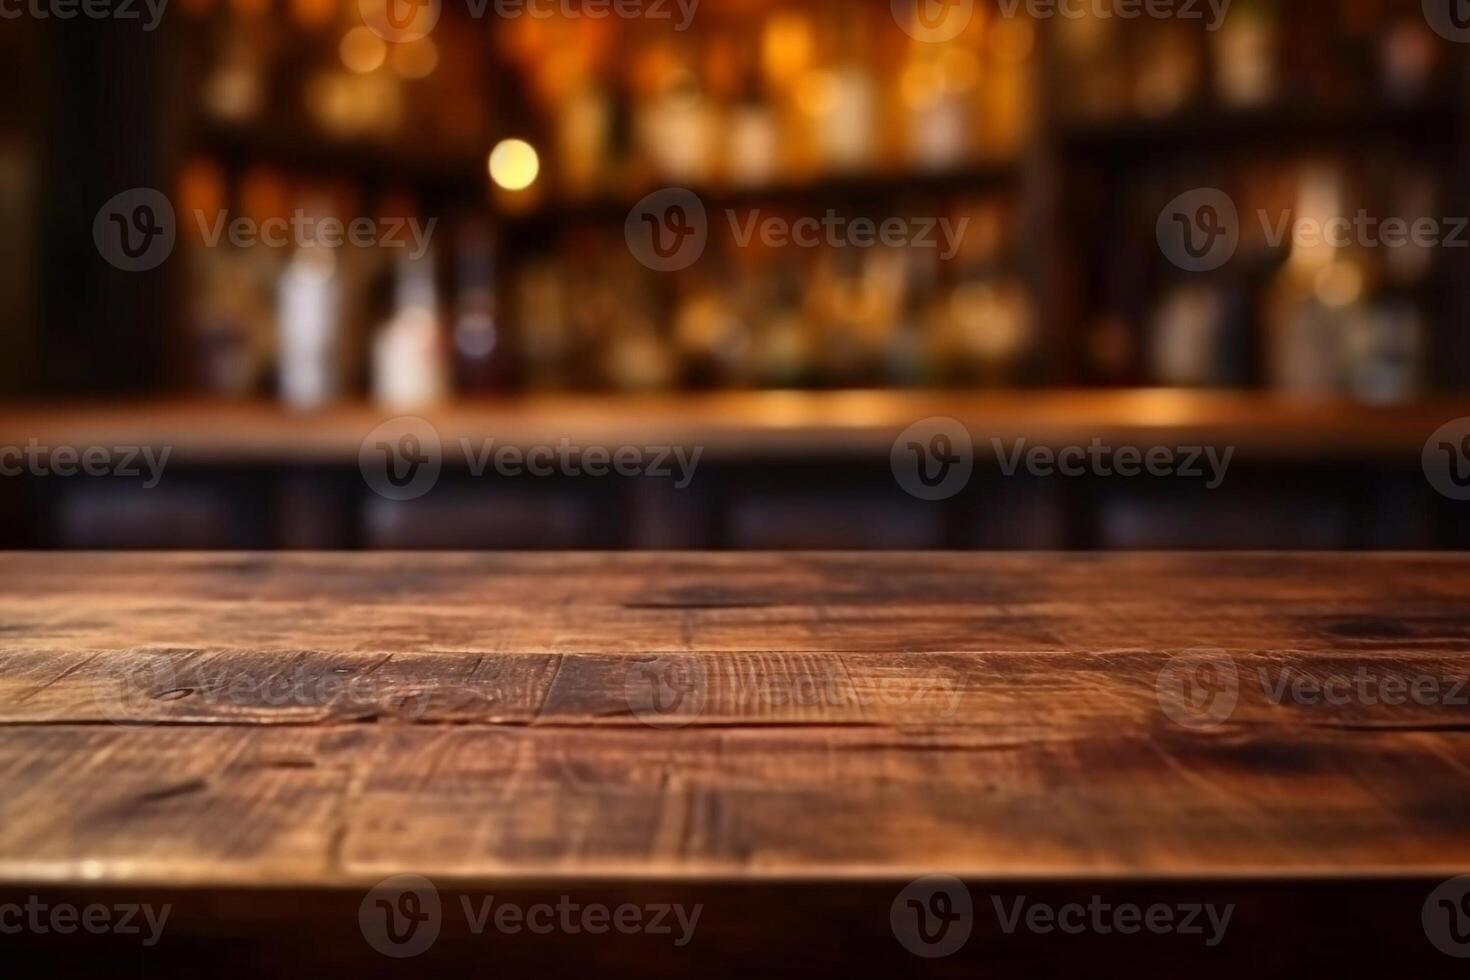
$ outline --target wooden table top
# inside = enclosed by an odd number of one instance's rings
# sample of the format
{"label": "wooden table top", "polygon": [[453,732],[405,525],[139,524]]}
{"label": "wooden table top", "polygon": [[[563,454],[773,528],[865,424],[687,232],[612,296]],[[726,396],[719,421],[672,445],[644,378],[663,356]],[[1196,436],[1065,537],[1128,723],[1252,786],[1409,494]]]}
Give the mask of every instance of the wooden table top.
{"label": "wooden table top", "polygon": [[162,555],[10,554],[0,564],[0,881],[170,886],[288,884],[355,887],[407,869],[439,880],[484,883],[626,878],[713,881],[904,880],[929,871],[992,878],[1447,876],[1470,865],[1470,556],[483,555]]}

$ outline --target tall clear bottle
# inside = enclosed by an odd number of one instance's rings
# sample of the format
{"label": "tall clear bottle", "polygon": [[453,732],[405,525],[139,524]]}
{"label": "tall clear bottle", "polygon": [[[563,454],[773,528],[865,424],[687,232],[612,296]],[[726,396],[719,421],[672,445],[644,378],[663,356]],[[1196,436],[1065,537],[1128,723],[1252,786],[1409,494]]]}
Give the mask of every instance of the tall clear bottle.
{"label": "tall clear bottle", "polygon": [[373,396],[380,405],[397,409],[415,409],[438,403],[447,397],[449,389],[446,352],[439,315],[432,252],[426,251],[417,258],[407,252],[398,257],[395,273],[395,311],[374,338],[372,353]]}

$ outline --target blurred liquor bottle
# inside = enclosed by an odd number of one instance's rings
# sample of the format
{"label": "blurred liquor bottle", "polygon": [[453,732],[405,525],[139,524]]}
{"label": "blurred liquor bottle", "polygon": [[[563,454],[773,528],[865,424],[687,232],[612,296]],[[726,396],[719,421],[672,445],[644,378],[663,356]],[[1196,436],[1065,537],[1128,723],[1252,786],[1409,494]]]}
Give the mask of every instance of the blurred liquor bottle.
{"label": "blurred liquor bottle", "polygon": [[[230,195],[224,172],[209,158],[195,158],[184,167],[179,177],[176,209],[188,291],[185,310],[187,376],[190,383],[221,397],[242,398],[258,394],[274,356],[274,288],[280,265],[261,251],[238,247],[228,232]],[[251,206],[275,210],[282,206],[263,201],[261,177],[252,177]]]}
{"label": "blurred liquor bottle", "polygon": [[825,65],[811,69],[800,81],[802,102],[816,134],[819,168],[825,173],[859,173],[874,170],[878,149],[878,93],[871,66],[866,19],[862,10],[854,11],[833,4],[823,9],[823,36],[833,42]]}
{"label": "blurred liquor bottle", "polygon": [[899,112],[906,121],[907,139],[906,156],[913,165],[923,170],[943,170],[958,166],[971,156],[977,127],[974,100],[980,71],[978,61],[973,52],[957,44],[939,46],[915,42],[908,51],[905,65],[898,81]]}
{"label": "blurred liquor bottle", "polygon": [[541,390],[559,390],[569,387],[573,380],[569,362],[575,345],[571,332],[568,313],[570,303],[562,273],[561,256],[535,258],[522,265],[517,278],[515,311],[520,343],[520,372],[525,386]]}
{"label": "blurred liquor bottle", "polygon": [[456,234],[456,289],[453,331],[453,374],[455,391],[472,395],[504,390],[515,384],[512,342],[501,316],[498,288],[494,229],[484,219],[471,218],[461,221]]}
{"label": "blurred liquor bottle", "polygon": [[1008,264],[1007,257],[1015,251],[1014,211],[997,200],[962,200],[944,217],[954,239],[954,254],[949,263],[954,282],[947,295],[940,324],[945,380],[958,384],[1006,385],[1019,381],[1024,362],[1035,347],[1036,321],[1033,301]]}
{"label": "blurred liquor bottle", "polygon": [[290,408],[304,411],[318,409],[340,398],[343,393],[343,365],[340,350],[340,299],[336,258],[330,248],[314,243],[298,246],[282,273],[278,289],[278,380],[280,399]]}
{"label": "blurred liquor bottle", "polygon": [[936,303],[939,287],[940,260],[934,249],[912,249],[899,252],[902,260],[900,272],[901,305],[896,314],[894,328],[888,342],[885,361],[885,375],[888,383],[900,387],[916,387],[929,383],[935,376],[934,353],[931,349],[931,338],[935,336]]}
{"label": "blurred liquor bottle", "polygon": [[1417,246],[1385,246],[1385,235],[1398,236],[1374,216],[1378,207],[1352,208],[1345,204],[1350,191],[1346,174],[1339,167],[1317,164],[1303,169],[1298,200],[1292,216],[1294,236],[1289,246],[1290,253],[1268,295],[1267,317],[1272,382],[1277,388],[1300,393],[1343,393],[1374,402],[1401,401],[1421,393],[1424,345],[1422,314],[1415,302],[1393,295],[1391,278],[1422,275],[1425,270],[1416,264]]}
{"label": "blurred liquor bottle", "polygon": [[778,172],[781,140],[778,113],[772,103],[771,89],[761,71],[758,38],[753,31],[737,49],[735,70],[738,74],[737,89],[729,114],[726,143],[723,155],[726,165],[726,176],[733,186],[747,188],[771,184]]}
{"label": "blurred liquor bottle", "polygon": [[448,396],[447,357],[441,323],[432,250],[418,254],[405,250],[398,254],[395,263],[395,306],[392,314],[372,340],[372,388],[374,400],[385,407],[408,410],[432,406]]}
{"label": "blurred liquor bottle", "polygon": [[1277,67],[1282,54],[1279,48],[1281,38],[1280,9],[1276,0],[1244,0],[1236,3],[1214,33],[1212,54],[1217,96],[1221,104],[1229,108],[1247,108],[1268,105],[1277,100],[1279,89]]}

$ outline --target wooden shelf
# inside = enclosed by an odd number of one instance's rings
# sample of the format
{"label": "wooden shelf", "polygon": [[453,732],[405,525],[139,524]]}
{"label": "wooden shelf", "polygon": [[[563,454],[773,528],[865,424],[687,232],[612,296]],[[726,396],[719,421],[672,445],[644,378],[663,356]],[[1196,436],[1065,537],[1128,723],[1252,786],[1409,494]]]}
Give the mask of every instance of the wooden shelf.
{"label": "wooden shelf", "polygon": [[[400,183],[414,187],[489,188],[482,157],[462,153],[450,155],[420,152],[365,140],[335,140],[318,133],[296,133],[257,126],[241,127],[212,124],[199,126],[201,144],[234,166],[264,163],[288,169],[380,183]],[[815,200],[838,202],[899,195],[988,191],[1013,184],[1020,174],[1015,160],[994,160],[929,171],[892,171],[825,175],[754,186],[723,185],[692,188],[711,206],[794,203]],[[643,194],[603,193],[580,198],[554,197],[523,212],[508,211],[500,217],[515,226],[562,223],[577,219],[622,220]]]}
{"label": "wooden shelf", "polygon": [[[810,208],[814,202],[835,205],[874,199],[888,200],[900,196],[991,192],[1016,185],[1021,171],[1016,160],[995,160],[929,171],[897,171],[837,174],[751,186],[722,185],[690,188],[711,208],[793,204]],[[611,193],[577,198],[559,198],[518,213],[508,212],[501,216],[508,224],[522,228],[586,220],[623,222],[631,208],[644,196]],[[648,193],[658,189],[660,185],[647,187]]]}
{"label": "wooden shelf", "polygon": [[9,406],[0,415],[0,445],[84,446],[144,445],[172,447],[175,461],[203,464],[354,464],[363,438],[385,420],[405,413],[428,418],[446,443],[493,436],[499,444],[555,445],[564,438],[575,445],[683,445],[704,447],[708,458],[835,457],[886,459],[896,435],[917,421],[940,415],[959,419],[971,430],[979,456],[993,456],[993,439],[1057,446],[1089,443],[1095,437],[1112,444],[1198,444],[1236,447],[1239,456],[1292,460],[1383,460],[1416,466],[1426,438],[1447,421],[1470,415],[1470,400],[1459,398],[1392,407],[1372,407],[1339,400],[1296,398],[1264,393],[1131,389],[987,392],[747,392],[653,395],[546,395],[453,404],[411,414],[354,403],[300,415],[270,404],[184,401],[97,405]]}
{"label": "wooden shelf", "polygon": [[210,124],[199,127],[201,145],[235,168],[261,163],[295,172],[316,174],[334,178],[348,177],[371,183],[407,185],[411,187],[448,187],[460,190],[488,189],[488,181],[483,158],[466,154],[451,155],[432,153],[361,139],[336,140],[317,132],[306,133],[256,126],[233,126]]}
{"label": "wooden shelf", "polygon": [[1188,153],[1244,146],[1256,150],[1273,146],[1294,147],[1304,143],[1349,142],[1370,138],[1410,141],[1414,147],[1451,145],[1459,123],[1453,106],[1431,102],[1398,105],[1383,104],[1349,108],[1335,108],[1306,104],[1287,104],[1238,110],[1216,107],[1193,108],[1181,115],[1162,119],[1128,118],[1060,123],[1058,133],[1061,146],[1070,153],[1109,157],[1132,157],[1165,153]]}

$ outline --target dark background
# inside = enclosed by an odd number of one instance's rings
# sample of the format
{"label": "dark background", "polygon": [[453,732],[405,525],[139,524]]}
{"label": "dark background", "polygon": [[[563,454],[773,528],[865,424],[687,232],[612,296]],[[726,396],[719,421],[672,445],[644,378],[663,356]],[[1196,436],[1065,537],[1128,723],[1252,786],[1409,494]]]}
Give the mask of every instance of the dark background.
{"label": "dark background", "polygon": [[[128,479],[25,476],[0,479],[0,544],[11,547],[722,548],[1441,548],[1466,544],[1461,512],[1424,479],[1420,450],[1438,426],[1468,415],[1470,249],[1342,249],[1327,257],[1261,241],[1254,213],[1418,218],[1470,215],[1467,47],[1436,35],[1417,2],[1235,0],[1219,32],[1192,21],[1006,17],[982,0],[962,34],[940,45],[906,35],[887,4],[703,0],[687,33],[655,21],[475,18],[449,0],[426,49],[364,38],[358,4],[325,0],[173,0],[153,33],[136,21],[20,17],[0,22],[0,263],[2,444],[175,446],[165,481],[147,492]],[[351,217],[439,219],[431,261],[449,400],[405,409],[374,402],[370,348],[394,309],[394,257],[382,249],[342,250],[336,393],[310,409],[281,407],[278,290],[293,250],[205,246],[185,216],[195,207],[259,219],[305,207]],[[687,445],[714,445],[687,492],[640,478],[473,478],[451,466],[430,495],[398,506],[373,496],[355,465],[358,439],[382,420],[404,413],[506,443],[563,435],[579,444],[647,433],[633,418],[663,417]],[[778,214],[971,218],[966,245],[954,259],[715,245],[688,271],[663,275],[636,264],[622,238],[628,209],[649,190],[693,187],[709,205]],[[1028,433],[1040,442],[1235,446],[1237,459],[1219,491],[1178,479],[1004,477],[984,451],[966,491],[937,505],[904,494],[888,468],[892,437],[934,415],[960,418],[983,448],[991,433]],[[92,241],[92,222],[107,199],[134,186],[161,189],[179,211],[179,246],[157,270],[131,274],[108,265]],[[1240,251],[1218,272],[1186,273],[1169,264],[1154,236],[1161,208],[1199,186],[1226,189],[1243,215]],[[510,137],[537,147],[541,174],[524,192],[496,186],[485,169],[490,148]],[[475,315],[494,324],[488,353],[465,338]],[[726,429],[740,430],[739,446],[717,448]]]}

